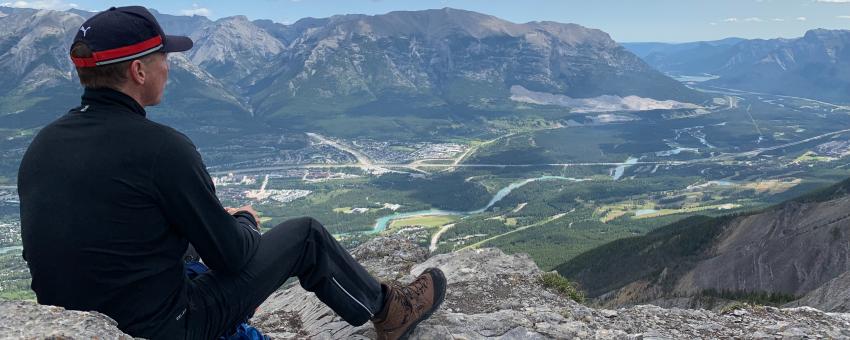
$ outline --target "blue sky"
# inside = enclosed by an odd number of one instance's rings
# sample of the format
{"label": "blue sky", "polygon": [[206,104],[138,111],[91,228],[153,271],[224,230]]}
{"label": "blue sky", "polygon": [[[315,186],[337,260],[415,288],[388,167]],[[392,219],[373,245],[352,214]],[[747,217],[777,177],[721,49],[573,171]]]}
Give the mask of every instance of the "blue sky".
{"label": "blue sky", "polygon": [[648,41],[676,42],[719,39],[733,36],[750,38],[798,37],[811,28],[850,28],[850,0],[509,0],[257,0],[223,1],[188,0],[110,1],[91,0],[0,0],[0,5],[18,7],[65,9],[72,7],[94,11],[113,6],[136,4],[146,6],[170,14],[200,14],[214,19],[235,15],[245,15],[251,19],[269,19],[284,23],[291,23],[302,17],[327,17],[332,15],[353,13],[378,14],[396,10],[415,10],[448,7],[470,10],[489,14],[514,22],[522,22],[546,20],[575,23],[603,30],[611,34],[614,39],[621,42]]}

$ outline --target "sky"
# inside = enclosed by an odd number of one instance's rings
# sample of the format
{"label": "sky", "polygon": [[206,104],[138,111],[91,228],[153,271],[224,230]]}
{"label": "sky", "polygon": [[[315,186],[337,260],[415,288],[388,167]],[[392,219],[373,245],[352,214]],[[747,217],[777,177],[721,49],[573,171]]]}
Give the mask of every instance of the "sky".
{"label": "sky", "polygon": [[251,19],[268,19],[288,25],[304,17],[327,17],[338,14],[380,14],[400,10],[417,10],[449,7],[480,12],[518,23],[544,20],[578,24],[608,32],[618,42],[656,41],[663,42],[680,42],[721,39],[729,37],[756,38],[799,37],[812,28],[850,29],[850,0],[247,0],[231,1],[183,0],[112,1],[90,0],[0,0],[0,6],[55,9],[62,10],[73,8],[95,11],[104,10],[110,6],[141,5],[169,14],[184,15],[202,15],[214,19],[236,15],[244,15]]}

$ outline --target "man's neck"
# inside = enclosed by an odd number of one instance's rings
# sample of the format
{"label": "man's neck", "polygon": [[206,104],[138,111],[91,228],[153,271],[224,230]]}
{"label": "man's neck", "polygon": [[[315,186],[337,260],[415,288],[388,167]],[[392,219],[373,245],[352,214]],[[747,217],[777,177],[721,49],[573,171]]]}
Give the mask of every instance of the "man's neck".
{"label": "man's neck", "polygon": [[118,86],[114,88],[117,91],[121,92],[134,99],[140,106],[144,108],[146,106],[142,99],[143,97],[141,93],[140,89],[137,89],[126,86]]}
{"label": "man's neck", "polygon": [[122,106],[131,111],[140,115],[145,116],[147,115],[145,109],[141,106],[137,100],[127,94],[112,87],[106,87],[102,88],[86,88],[81,97],[81,105],[101,105],[101,104]]}

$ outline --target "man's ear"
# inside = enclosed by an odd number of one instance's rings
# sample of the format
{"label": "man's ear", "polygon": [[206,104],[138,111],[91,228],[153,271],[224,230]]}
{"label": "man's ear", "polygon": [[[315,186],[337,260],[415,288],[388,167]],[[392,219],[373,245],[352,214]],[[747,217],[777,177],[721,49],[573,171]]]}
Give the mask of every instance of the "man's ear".
{"label": "man's ear", "polygon": [[137,59],[130,62],[129,72],[130,80],[138,85],[143,85],[145,82],[145,76],[144,63]]}

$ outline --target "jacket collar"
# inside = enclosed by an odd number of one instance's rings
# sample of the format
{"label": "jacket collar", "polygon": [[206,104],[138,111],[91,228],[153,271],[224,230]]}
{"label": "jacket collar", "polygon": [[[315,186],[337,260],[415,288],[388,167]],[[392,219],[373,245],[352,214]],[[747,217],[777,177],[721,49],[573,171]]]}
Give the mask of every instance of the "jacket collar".
{"label": "jacket collar", "polygon": [[136,100],[122,92],[109,88],[85,88],[84,92],[81,98],[82,105],[92,105],[103,106],[101,105],[116,106],[125,109],[145,117],[147,112],[144,109]]}

